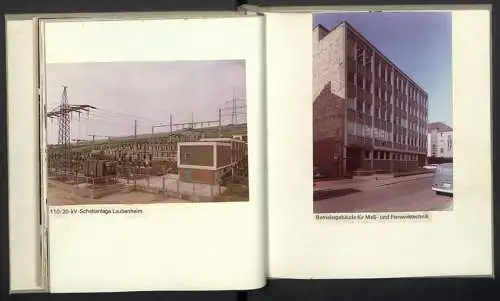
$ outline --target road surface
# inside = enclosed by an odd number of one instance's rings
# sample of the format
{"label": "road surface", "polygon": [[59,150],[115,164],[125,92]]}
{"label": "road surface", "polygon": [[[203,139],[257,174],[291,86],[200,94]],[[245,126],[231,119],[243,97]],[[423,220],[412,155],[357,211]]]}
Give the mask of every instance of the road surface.
{"label": "road surface", "polygon": [[353,188],[342,188],[327,192],[321,192],[315,197],[314,206],[314,213],[341,213],[364,212],[402,212],[425,211],[452,210],[452,206],[453,198],[449,196],[437,195],[431,190],[432,180],[432,176],[399,183],[391,184],[366,190]]}

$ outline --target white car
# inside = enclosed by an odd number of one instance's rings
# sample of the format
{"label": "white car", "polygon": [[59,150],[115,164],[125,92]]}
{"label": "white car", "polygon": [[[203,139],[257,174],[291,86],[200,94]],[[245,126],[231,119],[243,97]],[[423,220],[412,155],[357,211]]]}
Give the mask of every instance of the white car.
{"label": "white car", "polygon": [[439,165],[438,165],[435,171],[434,176],[432,187],[432,190],[436,192],[436,194],[442,194],[453,195],[453,163],[444,163]]}
{"label": "white car", "polygon": [[436,164],[429,164],[431,165],[427,165],[423,166],[424,169],[428,169],[432,170],[437,168],[438,165]]}

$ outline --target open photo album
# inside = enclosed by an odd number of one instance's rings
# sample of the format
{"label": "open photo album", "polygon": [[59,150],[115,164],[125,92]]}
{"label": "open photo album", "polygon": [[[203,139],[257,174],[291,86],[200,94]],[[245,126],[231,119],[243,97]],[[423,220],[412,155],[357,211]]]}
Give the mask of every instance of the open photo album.
{"label": "open photo album", "polygon": [[11,16],[6,18],[10,275],[11,293],[42,292],[56,293],[188,290],[247,290],[263,288],[271,278],[314,279],[480,276],[493,278],[492,205],[491,78],[491,9],[488,5],[465,9],[451,6],[440,9],[329,8],[262,8],[248,6],[236,12],[189,13],[44,16]]}

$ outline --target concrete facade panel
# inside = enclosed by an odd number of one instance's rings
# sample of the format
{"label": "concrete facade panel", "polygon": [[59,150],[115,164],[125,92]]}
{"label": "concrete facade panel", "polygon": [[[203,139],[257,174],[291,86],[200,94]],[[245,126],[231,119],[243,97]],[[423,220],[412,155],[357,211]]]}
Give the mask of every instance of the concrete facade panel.
{"label": "concrete facade panel", "polygon": [[338,26],[335,30],[325,35],[323,27],[316,27],[313,36],[313,51],[314,55],[313,62],[313,101],[323,91],[326,86],[330,83],[331,92],[340,97],[345,98],[346,89],[345,84],[345,61],[343,48],[345,47],[344,38],[344,24]]}

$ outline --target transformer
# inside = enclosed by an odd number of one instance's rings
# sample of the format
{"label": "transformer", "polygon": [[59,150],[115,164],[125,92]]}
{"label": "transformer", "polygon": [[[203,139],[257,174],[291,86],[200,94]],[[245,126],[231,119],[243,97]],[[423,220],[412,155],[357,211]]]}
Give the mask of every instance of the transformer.
{"label": "transformer", "polygon": [[110,176],[116,176],[117,172],[117,162],[114,161],[90,159],[83,162],[83,172],[86,177],[97,178],[105,177]]}

